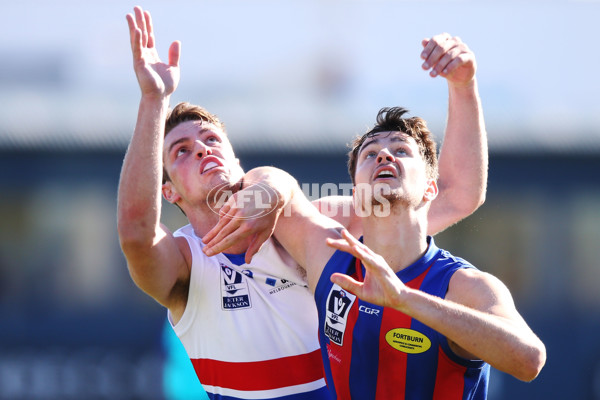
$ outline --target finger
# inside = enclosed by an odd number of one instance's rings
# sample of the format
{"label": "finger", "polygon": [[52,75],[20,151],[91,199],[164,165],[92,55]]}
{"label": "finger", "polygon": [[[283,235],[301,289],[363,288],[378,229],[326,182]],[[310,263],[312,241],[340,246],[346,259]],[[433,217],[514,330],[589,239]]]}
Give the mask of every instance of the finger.
{"label": "finger", "polygon": [[171,45],[169,49],[168,55],[169,65],[176,67],[180,66],[179,65],[180,56],[181,48],[181,42],[179,41],[174,41]]}
{"label": "finger", "polygon": [[231,233],[221,238],[217,237],[211,243],[207,245],[206,252],[204,252],[208,255],[212,255],[220,253],[225,251],[240,241],[247,237],[250,233],[248,230],[238,229]]}
{"label": "finger", "polygon": [[444,54],[445,50],[446,43],[449,39],[450,35],[446,33],[434,36],[426,45],[422,53],[422,58],[426,61],[422,64],[423,69],[428,69],[435,65],[441,56]]}
{"label": "finger", "polygon": [[362,292],[362,287],[364,284],[357,281],[347,275],[339,273],[333,273],[330,278],[331,282],[338,285],[343,289],[352,293],[361,298]]}
{"label": "finger", "polygon": [[474,54],[469,51],[467,52],[462,52],[449,63],[442,72],[445,75],[449,75],[459,67],[467,67],[471,69],[473,75],[475,74],[476,66]]}
{"label": "finger", "polygon": [[135,20],[133,14],[127,14],[126,19],[128,24],[130,36],[130,41],[132,52],[135,60],[141,57],[141,31],[137,28]]}
{"label": "finger", "polygon": [[144,47],[147,45],[147,30],[145,18],[143,10],[139,7],[135,6],[134,9],[136,20],[137,25],[138,27],[141,31],[141,46]]}
{"label": "finger", "polygon": [[329,238],[325,240],[327,245],[338,250],[346,252],[352,255],[357,258],[361,259],[362,255],[359,251],[361,243],[358,241],[358,245],[354,243],[350,242],[346,239],[333,239]]}
{"label": "finger", "polygon": [[446,74],[445,70],[448,66],[448,64],[454,60],[454,59],[460,55],[461,51],[460,47],[453,47],[448,49],[444,55],[440,59],[433,68],[431,72],[437,75]]}
{"label": "finger", "polygon": [[262,233],[255,235],[248,247],[246,251],[246,255],[245,260],[246,263],[250,263],[254,255],[260,251],[266,241],[272,235],[268,232],[262,232]]}
{"label": "finger", "polygon": [[229,219],[227,218],[220,218],[219,216],[219,219],[216,225],[212,228],[202,237],[202,241],[206,244],[208,244],[213,239],[229,221]]}
{"label": "finger", "polygon": [[[425,48],[431,39],[429,38],[424,38],[421,43],[423,48]],[[426,58],[424,52],[425,51],[422,51],[421,56],[421,58],[425,59]]]}
{"label": "finger", "polygon": [[148,48],[153,48],[155,45],[152,20],[151,15],[149,11],[145,11],[144,14],[147,30],[148,38],[148,42],[147,44]]}
{"label": "finger", "polygon": [[356,244],[361,245],[363,244],[357,239],[346,229],[342,229],[341,234],[342,236],[348,243],[356,245]]}
{"label": "finger", "polygon": [[349,245],[346,240],[340,239],[333,239],[329,238],[325,240],[328,246],[336,249],[342,251],[352,254],[353,256],[357,256],[354,254],[352,246]]}
{"label": "finger", "polygon": [[205,242],[209,248],[222,241],[226,237],[230,235],[234,232],[240,227],[241,223],[239,220],[233,220],[226,217],[220,219],[219,223],[213,228],[217,234]]}
{"label": "finger", "polygon": [[218,214],[220,215],[218,216],[227,216],[229,213],[232,207],[232,198],[229,198],[223,205],[219,210]]}
{"label": "finger", "polygon": [[224,226],[232,220],[233,216],[228,215],[230,208],[229,204],[225,203],[219,211],[219,219],[216,225],[202,238],[203,242],[207,244],[222,230]]}
{"label": "finger", "polygon": [[436,76],[441,74],[443,70],[450,61],[455,57],[459,55],[465,46],[459,37],[452,37],[447,40],[441,44],[440,49],[440,53],[436,54],[436,57],[439,57],[437,61],[428,63],[433,69],[430,74],[432,76]]}
{"label": "finger", "polygon": [[361,260],[366,267],[373,268],[379,266],[375,258],[379,255],[375,253],[368,247],[357,239],[346,230],[342,230],[342,235],[346,240],[348,244],[351,249],[350,253]]}
{"label": "finger", "polygon": [[451,75],[453,71],[454,71],[461,66],[465,65],[464,61],[459,58],[461,57],[457,57],[457,58],[452,59],[444,68],[440,74],[444,76]]}

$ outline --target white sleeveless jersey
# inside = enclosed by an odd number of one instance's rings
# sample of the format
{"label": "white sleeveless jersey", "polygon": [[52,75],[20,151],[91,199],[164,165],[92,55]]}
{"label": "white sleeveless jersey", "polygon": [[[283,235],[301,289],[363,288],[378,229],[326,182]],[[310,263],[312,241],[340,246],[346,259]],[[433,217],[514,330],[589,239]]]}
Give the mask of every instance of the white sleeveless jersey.
{"label": "white sleeveless jersey", "polygon": [[294,399],[327,398],[317,333],[318,318],[314,301],[302,276],[297,269],[286,264],[280,256],[272,239],[268,240],[250,263],[237,266],[222,254],[211,257],[206,256],[201,250],[204,245],[188,224],[175,232],[175,236],[186,237],[191,250],[192,264],[189,294],[186,308],[181,319],[173,328],[187,351],[201,383],[211,399],[275,399],[292,395]]}

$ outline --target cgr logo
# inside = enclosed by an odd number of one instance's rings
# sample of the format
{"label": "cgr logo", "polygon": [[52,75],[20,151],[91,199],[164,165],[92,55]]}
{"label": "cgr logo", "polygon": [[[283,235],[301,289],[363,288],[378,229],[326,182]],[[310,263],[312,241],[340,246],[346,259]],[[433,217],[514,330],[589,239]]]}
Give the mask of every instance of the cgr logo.
{"label": "cgr logo", "polygon": [[361,312],[375,316],[379,316],[381,310],[380,309],[367,307],[364,305],[360,305],[359,307],[359,311]]}
{"label": "cgr logo", "polygon": [[[267,185],[260,182],[246,182],[247,187],[235,193],[231,190],[231,185],[228,183],[221,184],[211,189],[207,195],[207,203],[210,209],[216,214],[220,214],[222,208],[227,204],[229,207],[223,216],[240,219],[255,219],[269,214],[275,210],[275,205],[279,203],[279,196]],[[243,208],[247,215],[238,215],[236,211]]]}

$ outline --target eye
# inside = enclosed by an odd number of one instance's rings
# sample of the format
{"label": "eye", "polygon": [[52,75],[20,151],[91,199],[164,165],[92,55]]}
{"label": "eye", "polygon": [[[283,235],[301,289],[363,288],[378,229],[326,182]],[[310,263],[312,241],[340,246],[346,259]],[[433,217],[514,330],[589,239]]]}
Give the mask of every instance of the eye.
{"label": "eye", "polygon": [[396,149],[395,153],[398,155],[404,155],[408,154],[407,150],[404,148],[400,148]]}
{"label": "eye", "polygon": [[366,152],[365,153],[364,157],[365,159],[372,158],[373,158],[377,156],[377,153],[374,151],[368,151]]}
{"label": "eye", "polygon": [[180,147],[182,148],[177,149],[174,156],[179,157],[187,153],[187,149],[184,147]]}
{"label": "eye", "polygon": [[220,143],[220,141],[218,137],[214,136],[211,136],[206,139],[206,143],[209,144]]}

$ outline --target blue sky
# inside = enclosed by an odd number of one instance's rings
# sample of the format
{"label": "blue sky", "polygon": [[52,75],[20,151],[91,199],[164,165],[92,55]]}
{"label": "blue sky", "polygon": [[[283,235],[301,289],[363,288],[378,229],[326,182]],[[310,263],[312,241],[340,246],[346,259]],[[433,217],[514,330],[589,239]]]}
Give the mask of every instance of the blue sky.
{"label": "blue sky", "polygon": [[[478,78],[492,150],[600,148],[600,80],[594,68],[600,65],[598,48],[600,1],[409,1],[363,0],[162,1],[152,0],[140,4],[153,13],[159,51],[164,57],[171,40],[182,40],[182,80],[172,102],[187,101],[203,105],[223,118],[237,147],[272,144],[303,149],[319,140],[325,148],[344,143],[370,125],[380,106],[402,105],[428,120],[436,136],[442,137],[448,93],[443,79],[431,79],[420,67],[420,39],[445,31],[461,37],[475,52],[478,62]],[[121,145],[127,142],[134,125],[139,93],[131,64],[128,33],[124,15],[138,2],[112,0],[99,2],[61,1],[47,2],[30,0],[3,4],[0,28],[0,87],[0,135],[5,143],[53,143],[59,138],[75,143]]]}

